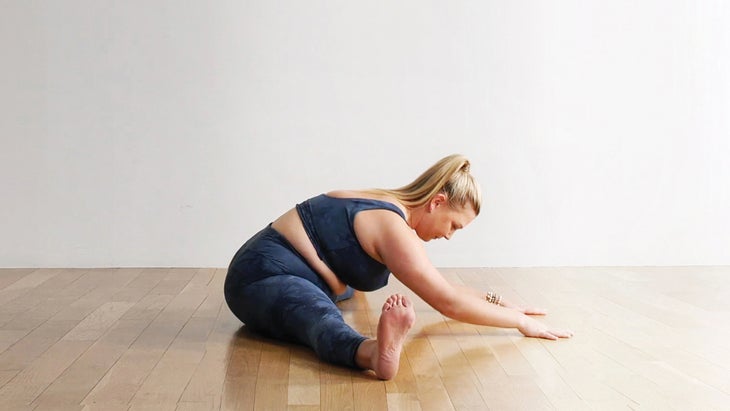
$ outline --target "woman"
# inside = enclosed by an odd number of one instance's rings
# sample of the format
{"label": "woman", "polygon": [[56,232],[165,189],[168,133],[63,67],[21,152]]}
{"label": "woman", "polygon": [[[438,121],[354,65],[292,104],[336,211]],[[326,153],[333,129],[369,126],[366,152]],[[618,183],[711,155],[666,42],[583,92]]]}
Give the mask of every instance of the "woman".
{"label": "woman", "polygon": [[320,358],[331,363],[373,370],[380,379],[391,379],[396,375],[404,340],[415,319],[415,312],[410,301],[403,295],[394,294],[384,302],[375,340],[366,338],[347,325],[335,303],[337,296],[352,290],[371,291],[385,286],[391,273],[426,302],[448,318],[475,324],[518,329],[525,336],[553,339],[572,337],[571,331],[549,328],[525,314],[544,314],[541,310],[520,308],[492,293],[486,293],[449,283],[429,261],[422,242],[441,238],[450,239],[455,231],[465,227],[479,214],[481,203],[480,188],[469,172],[470,162],[462,155],[451,155],[440,160],[410,184],[394,190],[335,191],[309,199],[285,213],[245,243],[231,261],[225,284],[225,298],[232,312],[250,329],[274,338],[298,342],[313,348]]}

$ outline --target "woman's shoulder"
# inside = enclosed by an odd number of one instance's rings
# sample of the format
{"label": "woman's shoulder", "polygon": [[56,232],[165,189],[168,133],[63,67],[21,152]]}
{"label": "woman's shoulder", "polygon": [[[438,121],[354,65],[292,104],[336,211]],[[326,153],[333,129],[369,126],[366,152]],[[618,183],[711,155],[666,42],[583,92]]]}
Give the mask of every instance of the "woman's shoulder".
{"label": "woman's shoulder", "polygon": [[344,199],[361,199],[372,200],[390,203],[397,208],[400,209],[403,215],[407,215],[408,211],[406,207],[396,198],[385,193],[381,193],[375,190],[334,190],[324,194],[329,197]]}
{"label": "woman's shoulder", "polygon": [[400,207],[400,202],[394,197],[384,193],[380,193],[375,190],[334,190],[324,194],[329,197],[345,199],[366,199],[390,202]]}

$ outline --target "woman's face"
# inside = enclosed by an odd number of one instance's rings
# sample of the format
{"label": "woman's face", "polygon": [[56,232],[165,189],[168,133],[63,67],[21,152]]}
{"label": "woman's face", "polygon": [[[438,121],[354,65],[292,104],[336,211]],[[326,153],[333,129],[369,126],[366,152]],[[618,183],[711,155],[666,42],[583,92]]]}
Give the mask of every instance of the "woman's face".
{"label": "woman's face", "polygon": [[441,238],[450,239],[456,231],[464,227],[474,220],[476,215],[472,207],[451,207],[443,194],[437,194],[426,206],[426,213],[416,229],[417,234],[423,241],[428,241]]}

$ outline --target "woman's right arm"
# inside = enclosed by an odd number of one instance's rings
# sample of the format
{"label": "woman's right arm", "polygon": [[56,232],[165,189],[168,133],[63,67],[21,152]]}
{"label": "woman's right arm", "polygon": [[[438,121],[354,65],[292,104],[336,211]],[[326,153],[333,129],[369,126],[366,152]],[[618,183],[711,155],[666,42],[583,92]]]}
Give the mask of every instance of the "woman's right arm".
{"label": "woman's right arm", "polygon": [[428,259],[422,240],[393,212],[372,214],[371,218],[381,220],[368,223],[367,236],[379,258],[401,282],[439,312],[452,319],[473,324],[509,328],[516,328],[526,336],[553,339],[560,337],[568,337],[573,334],[568,331],[548,328],[540,322],[518,311],[489,303],[475,293],[464,293],[447,281]]}

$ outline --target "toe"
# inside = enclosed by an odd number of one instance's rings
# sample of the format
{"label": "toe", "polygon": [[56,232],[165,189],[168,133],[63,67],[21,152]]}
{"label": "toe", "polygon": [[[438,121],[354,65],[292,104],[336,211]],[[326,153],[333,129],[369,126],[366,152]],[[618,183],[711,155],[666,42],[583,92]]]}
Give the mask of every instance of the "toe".
{"label": "toe", "polygon": [[409,300],[406,296],[402,296],[402,304],[404,307],[408,307],[410,305],[410,301]]}

